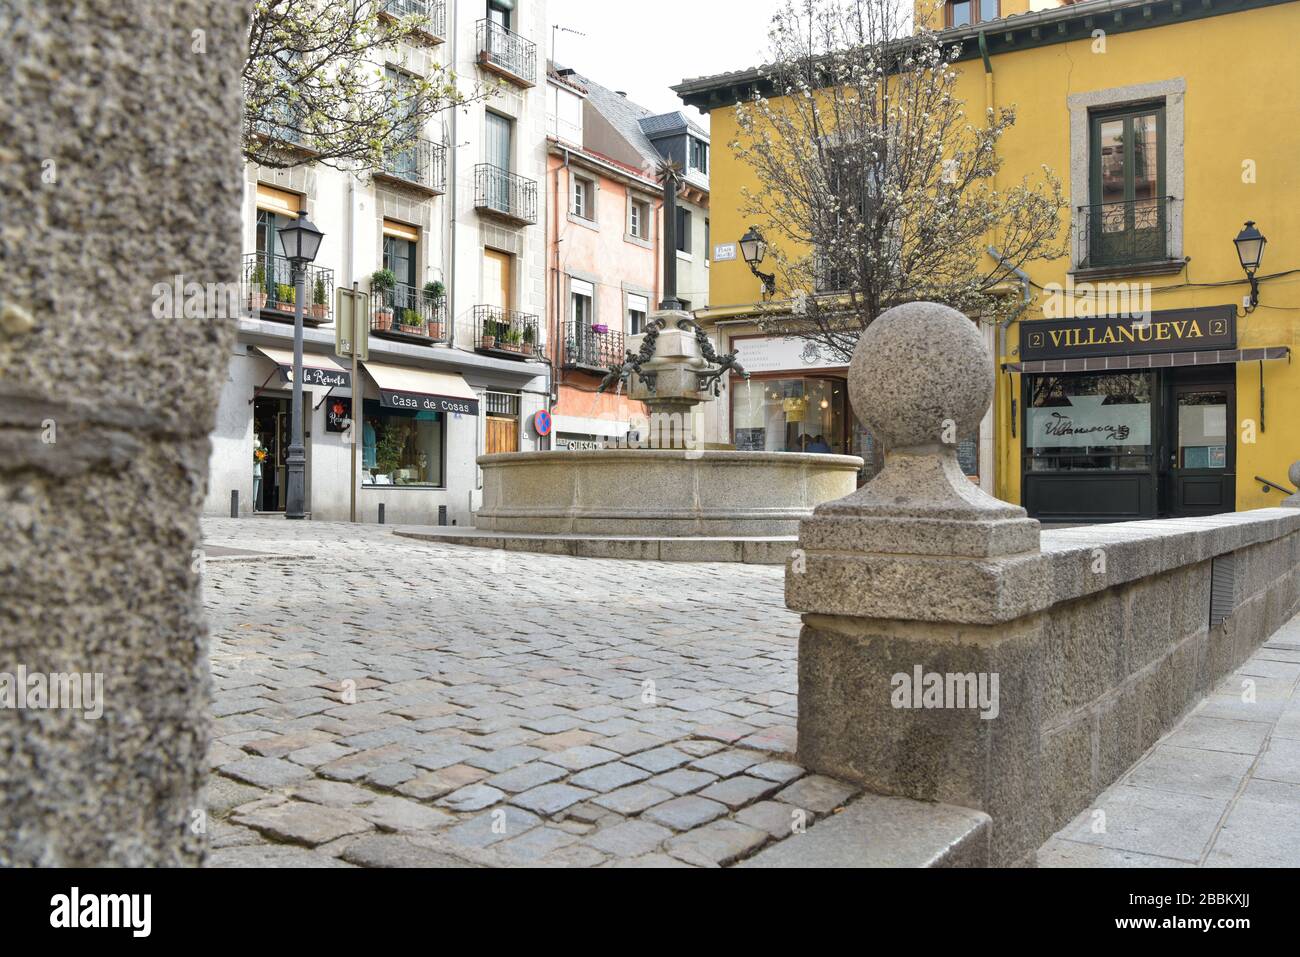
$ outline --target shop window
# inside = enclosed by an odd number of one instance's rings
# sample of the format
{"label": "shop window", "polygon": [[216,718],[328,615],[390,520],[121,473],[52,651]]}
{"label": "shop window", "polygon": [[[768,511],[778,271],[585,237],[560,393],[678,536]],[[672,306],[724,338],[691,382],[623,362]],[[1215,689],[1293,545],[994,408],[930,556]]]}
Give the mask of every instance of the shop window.
{"label": "shop window", "polygon": [[1149,471],[1152,466],[1152,374],[1148,372],[1079,374],[1027,377],[1026,416],[1024,431],[1027,470],[1037,472],[1110,471]]}
{"label": "shop window", "polygon": [[378,401],[366,399],[364,403],[363,446],[363,484],[368,487],[407,487],[444,488],[445,417],[436,412],[384,409]]}
{"label": "shop window", "polygon": [[733,388],[733,441],[737,450],[748,451],[845,453],[851,441],[845,383],[840,379],[807,377],[800,378],[752,380]]}

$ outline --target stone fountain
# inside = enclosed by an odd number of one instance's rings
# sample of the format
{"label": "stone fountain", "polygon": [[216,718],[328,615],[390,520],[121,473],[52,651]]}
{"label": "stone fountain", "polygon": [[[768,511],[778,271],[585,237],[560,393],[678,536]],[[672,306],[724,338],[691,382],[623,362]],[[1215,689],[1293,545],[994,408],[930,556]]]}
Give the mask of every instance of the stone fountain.
{"label": "stone fountain", "polygon": [[[666,164],[660,171],[665,183],[665,297],[660,309],[650,315],[645,334],[631,338],[625,360],[610,370],[601,389],[619,388],[648,407],[647,430],[638,430],[614,448],[578,452],[566,451],[497,454],[480,457],[484,486],[482,507],[475,518],[479,544],[568,553],[635,557],[780,562],[788,552],[800,525],[821,504],[854,492],[863,461],[855,456],[741,451],[703,445],[697,426],[697,407],[720,397],[722,377],[733,373],[747,379],[734,354],[718,355],[708,337],[676,298],[675,203],[681,172]],[[708,539],[693,549],[658,544],[671,539]],[[573,540],[589,540],[586,550]]]}

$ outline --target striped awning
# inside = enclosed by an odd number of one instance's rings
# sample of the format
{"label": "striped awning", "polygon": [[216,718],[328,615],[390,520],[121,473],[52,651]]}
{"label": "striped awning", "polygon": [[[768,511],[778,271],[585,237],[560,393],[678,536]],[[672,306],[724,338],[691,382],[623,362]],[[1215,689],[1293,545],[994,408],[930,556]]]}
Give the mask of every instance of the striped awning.
{"label": "striped awning", "polygon": [[1229,364],[1247,362],[1289,359],[1291,350],[1289,346],[1263,347],[1263,348],[1099,357],[1030,361],[1019,363],[1005,363],[1002,367],[1004,371],[1016,373],[1058,373],[1114,371]]}

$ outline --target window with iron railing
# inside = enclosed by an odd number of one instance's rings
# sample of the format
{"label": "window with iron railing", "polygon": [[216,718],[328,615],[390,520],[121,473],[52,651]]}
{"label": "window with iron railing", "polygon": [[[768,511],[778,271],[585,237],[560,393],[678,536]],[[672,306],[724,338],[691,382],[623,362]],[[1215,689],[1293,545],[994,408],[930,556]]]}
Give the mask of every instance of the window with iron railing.
{"label": "window with iron railing", "polygon": [[490,164],[479,164],[475,169],[476,208],[523,223],[536,223],[538,194],[536,182]]}
{"label": "window with iron railing", "polygon": [[474,319],[476,331],[476,350],[521,358],[530,358],[540,353],[539,324],[537,316],[490,305],[479,305],[474,307]]}
{"label": "window with iron railing", "polygon": [[625,356],[624,334],[620,331],[609,330],[603,332],[597,331],[589,322],[574,321],[566,324],[564,362],[566,366],[599,369],[609,369],[623,360]]}
{"label": "window with iron railing", "polygon": [[[264,251],[245,255],[243,260],[242,279],[246,306],[255,317],[264,311],[274,311],[293,316],[296,310],[297,296],[291,261],[281,256]],[[329,269],[311,264],[305,267],[303,308],[305,319],[310,322],[326,322],[331,319],[334,294],[334,273]]]}
{"label": "window with iron railing", "polygon": [[383,174],[438,192],[446,192],[446,151],[444,145],[427,140],[420,139],[407,149],[385,157],[382,169]]}
{"label": "window with iron railing", "polygon": [[509,75],[530,85],[536,82],[537,65],[536,44],[513,32],[502,24],[491,19],[484,19],[477,23],[477,33],[479,62],[484,66]]}
{"label": "window with iron railing", "polygon": [[446,0],[384,0],[383,11],[387,15],[398,18],[405,17],[421,17],[426,23],[423,31],[431,36],[442,39],[446,38]]}
{"label": "window with iron railing", "polygon": [[1105,203],[1078,207],[1075,212],[1079,265],[1083,268],[1132,265],[1164,261],[1172,258],[1171,230],[1172,212],[1177,200],[1173,197],[1157,197],[1129,201]]}

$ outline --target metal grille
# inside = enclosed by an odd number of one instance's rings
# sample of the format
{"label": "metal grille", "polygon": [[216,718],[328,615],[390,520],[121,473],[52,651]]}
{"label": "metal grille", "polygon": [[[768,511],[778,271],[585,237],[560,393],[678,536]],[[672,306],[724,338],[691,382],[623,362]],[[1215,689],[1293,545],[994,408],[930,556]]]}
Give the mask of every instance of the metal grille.
{"label": "metal grille", "polygon": [[445,148],[442,144],[423,139],[415,142],[410,148],[384,158],[382,171],[388,175],[437,192],[446,192],[446,169]]}
{"label": "metal grille", "polygon": [[565,328],[565,365],[606,370],[625,359],[624,333],[615,331],[597,332],[586,322],[568,322]]}
{"label": "metal grille", "polygon": [[1124,265],[1157,261],[1171,258],[1171,225],[1174,197],[1159,197],[1078,207],[1076,211],[1076,239],[1079,244],[1079,262],[1086,267]]}
{"label": "metal grille", "polygon": [[416,16],[428,19],[425,33],[438,38],[446,38],[446,7],[445,0],[385,0],[383,11],[393,17]]}
{"label": "metal grille", "polygon": [[530,85],[536,82],[537,68],[536,47],[534,43],[491,20],[485,19],[477,23],[477,37],[480,62],[487,66],[491,66],[507,73]]}
{"label": "metal grille", "polygon": [[538,193],[536,182],[490,164],[480,164],[475,167],[475,198],[477,208],[518,223],[533,224],[537,222]]}
{"label": "metal grille", "polygon": [[518,417],[520,406],[520,395],[515,393],[488,392],[483,393],[485,410],[490,415],[513,417]]}
{"label": "metal grille", "polygon": [[1210,621],[1210,627],[1216,626],[1231,616],[1236,606],[1236,557],[1235,552],[1215,557],[1212,563]]}

